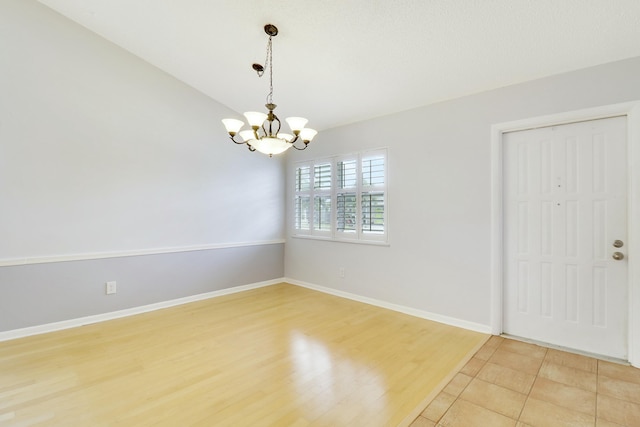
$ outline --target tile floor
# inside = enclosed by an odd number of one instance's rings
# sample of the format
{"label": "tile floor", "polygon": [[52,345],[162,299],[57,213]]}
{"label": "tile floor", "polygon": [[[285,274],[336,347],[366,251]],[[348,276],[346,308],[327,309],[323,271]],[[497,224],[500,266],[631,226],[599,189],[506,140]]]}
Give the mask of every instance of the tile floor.
{"label": "tile floor", "polygon": [[547,427],[564,426],[619,427],[640,427],[640,369],[513,340],[495,336],[487,342],[436,397],[413,423],[411,427]]}

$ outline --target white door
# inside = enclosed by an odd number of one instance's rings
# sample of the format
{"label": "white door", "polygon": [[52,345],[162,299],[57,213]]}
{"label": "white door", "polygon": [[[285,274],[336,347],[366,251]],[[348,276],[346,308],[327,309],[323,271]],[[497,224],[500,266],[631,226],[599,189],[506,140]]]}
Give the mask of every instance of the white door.
{"label": "white door", "polygon": [[504,135],[504,294],[503,331],[508,334],[626,360],[628,355],[627,342],[628,291],[626,258],[615,260],[627,253],[627,200],[626,117],[610,118],[509,133]]}

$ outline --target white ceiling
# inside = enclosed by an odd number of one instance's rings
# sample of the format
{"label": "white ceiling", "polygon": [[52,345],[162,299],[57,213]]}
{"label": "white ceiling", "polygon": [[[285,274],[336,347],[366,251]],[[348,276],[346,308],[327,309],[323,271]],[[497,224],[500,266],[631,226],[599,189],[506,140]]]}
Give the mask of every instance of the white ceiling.
{"label": "white ceiling", "polygon": [[39,1],[238,112],[262,110],[268,91],[268,74],[259,79],[251,68],[252,62],[264,63],[268,36],[263,31],[264,24],[273,23],[281,32],[273,39],[274,59],[274,98],[280,118],[295,115],[310,118],[309,126],[320,130],[533,79],[640,55],[640,0],[254,0],[41,0]]}

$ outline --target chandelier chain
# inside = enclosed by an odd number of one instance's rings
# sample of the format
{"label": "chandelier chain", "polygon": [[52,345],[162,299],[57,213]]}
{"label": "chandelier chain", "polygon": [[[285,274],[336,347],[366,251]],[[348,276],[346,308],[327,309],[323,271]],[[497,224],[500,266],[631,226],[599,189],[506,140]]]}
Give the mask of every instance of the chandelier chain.
{"label": "chandelier chain", "polygon": [[267,47],[266,57],[265,62],[265,68],[268,64],[269,69],[270,89],[269,93],[267,97],[267,103],[272,105],[273,101],[273,78],[272,55],[272,36],[269,36]]}

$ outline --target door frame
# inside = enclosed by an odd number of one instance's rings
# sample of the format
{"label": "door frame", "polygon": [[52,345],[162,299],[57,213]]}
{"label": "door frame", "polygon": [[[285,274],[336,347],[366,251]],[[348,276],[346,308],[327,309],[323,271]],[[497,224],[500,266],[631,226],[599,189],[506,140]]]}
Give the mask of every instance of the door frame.
{"label": "door frame", "polygon": [[634,219],[640,217],[640,101],[635,101],[530,118],[491,125],[491,183],[492,187],[491,224],[491,333],[495,335],[503,334],[504,249],[503,172],[503,134],[511,132],[626,115],[627,121],[628,215],[628,243],[627,248],[628,276],[628,332],[627,341],[629,362],[636,367],[640,367],[640,263],[635,258],[640,255],[640,222]]}

